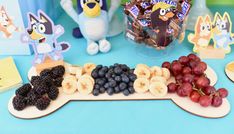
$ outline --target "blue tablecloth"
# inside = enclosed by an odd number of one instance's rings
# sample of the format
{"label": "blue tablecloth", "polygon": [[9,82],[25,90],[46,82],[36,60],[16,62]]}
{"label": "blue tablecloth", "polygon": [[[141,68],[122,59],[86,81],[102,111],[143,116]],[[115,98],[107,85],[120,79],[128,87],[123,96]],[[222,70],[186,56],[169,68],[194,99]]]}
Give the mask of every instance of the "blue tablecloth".
{"label": "blue tablecloth", "polygon": [[[71,102],[56,112],[46,117],[33,120],[24,120],[15,118],[8,112],[7,105],[10,98],[14,93],[14,89],[7,92],[0,94],[0,134],[7,134],[13,133],[22,134],[45,134],[49,133],[62,134],[66,133],[71,134],[101,134],[105,133],[112,134],[132,133],[136,134],[140,134],[144,133],[149,134],[161,133],[170,134],[174,133],[187,134],[208,134],[206,133],[217,134],[223,133],[226,134],[233,134],[234,114],[232,111],[229,115],[224,118],[218,119],[208,119],[195,116],[182,110],[172,102],[168,100],[159,101],[113,101],[97,102],[93,101]],[[92,62],[99,64],[109,65],[115,63],[125,63],[132,67],[139,63],[144,63],[150,65],[160,65],[164,61],[171,61],[183,55],[191,54],[192,46],[186,39],[182,45],[177,45],[170,55],[154,59],[142,57],[137,54],[135,50],[135,46],[127,41],[122,34],[116,37],[110,38],[113,48],[111,52],[107,54],[102,54],[95,56],[90,56],[86,54],[86,41],[83,39],[74,39],[70,34],[75,24],[70,22],[70,18],[64,15],[65,19],[62,22],[66,30],[66,34],[60,39],[69,41],[72,45],[72,49],[65,54],[65,60],[70,63],[81,65],[88,62]],[[225,60],[205,60],[216,72],[219,78],[216,87],[224,87],[228,88],[230,94],[228,98],[233,108],[234,106],[234,85],[226,76],[224,72],[224,68],[226,64],[234,59],[234,52],[226,56]],[[14,56],[15,61],[20,72],[23,78],[24,82],[28,82],[27,77],[27,73],[31,66],[31,62],[34,56]],[[225,7],[213,8],[213,11],[229,11],[234,23],[234,8]],[[0,56],[1,59],[6,56]],[[234,51],[234,44],[232,48]]]}

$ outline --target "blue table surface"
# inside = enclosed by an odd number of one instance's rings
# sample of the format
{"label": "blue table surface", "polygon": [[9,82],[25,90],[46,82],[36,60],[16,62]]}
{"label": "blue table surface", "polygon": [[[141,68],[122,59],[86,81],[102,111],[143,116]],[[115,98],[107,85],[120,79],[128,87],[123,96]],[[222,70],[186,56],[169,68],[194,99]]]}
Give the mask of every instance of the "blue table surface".
{"label": "blue table surface", "polygon": [[[160,133],[170,134],[174,133],[187,134],[205,134],[208,132],[212,134],[218,134],[222,133],[227,134],[233,134],[234,114],[231,110],[229,115],[220,119],[208,119],[196,116],[186,112],[181,109],[172,102],[168,100],[144,101],[97,101],[99,102],[91,101],[78,101],[69,103],[56,112],[48,116],[39,119],[31,120],[24,120],[15,118],[8,112],[7,105],[10,98],[14,93],[15,89],[13,89],[4,93],[0,94],[0,133],[3,134],[15,133],[22,134],[33,134],[51,133],[60,134],[64,133],[75,134],[80,133],[101,134],[106,133],[113,134],[132,133],[136,134],[147,133],[147,134]],[[86,54],[86,41],[83,39],[76,39],[72,37],[70,33],[75,25],[66,15],[61,23],[62,23],[66,30],[66,34],[59,39],[68,41],[72,44],[72,48],[64,55],[66,61],[73,64],[82,65],[88,62],[92,62],[99,64],[110,65],[116,63],[125,63],[132,67],[139,63],[144,63],[150,66],[153,65],[160,65],[164,61],[171,61],[183,55],[191,54],[192,46],[186,39],[181,45],[177,45],[170,55],[155,59],[147,58],[140,56],[136,53],[134,45],[128,42],[123,36],[123,34],[109,39],[113,46],[113,48],[111,52],[107,54],[102,54],[95,56],[90,56]],[[216,87],[224,87],[228,88],[229,92],[228,100],[230,101],[232,107],[234,107],[234,84],[226,76],[224,72],[225,65],[234,59],[234,52],[226,56],[225,60],[205,60],[216,72],[219,78]],[[31,62],[34,56],[13,56],[24,82],[27,82],[27,73],[31,66]],[[213,7],[211,11],[221,11],[219,12],[229,11],[229,12],[234,23],[234,8],[228,7]],[[0,56],[1,59],[7,56]],[[232,48],[234,51],[234,44]]]}

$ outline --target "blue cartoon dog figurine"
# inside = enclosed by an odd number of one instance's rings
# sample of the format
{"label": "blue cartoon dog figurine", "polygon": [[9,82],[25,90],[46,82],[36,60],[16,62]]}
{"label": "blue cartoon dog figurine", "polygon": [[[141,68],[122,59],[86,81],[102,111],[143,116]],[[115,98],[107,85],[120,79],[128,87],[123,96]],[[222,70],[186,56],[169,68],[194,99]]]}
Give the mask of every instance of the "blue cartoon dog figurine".
{"label": "blue cartoon dog figurine", "polygon": [[91,55],[95,55],[96,54],[100,51],[100,52],[105,53],[109,52],[111,49],[111,45],[109,41],[106,38],[108,31],[109,25],[109,21],[111,20],[114,13],[118,7],[120,2],[120,0],[115,0],[110,4],[112,5],[108,13],[107,11],[107,7],[106,0],[77,0],[78,13],[74,10],[73,5],[71,0],[61,0],[61,5],[68,15],[72,17],[79,26],[79,28],[83,36],[87,41],[87,53]]}
{"label": "blue cartoon dog figurine", "polygon": [[234,44],[234,34],[231,33],[232,25],[232,23],[229,15],[226,11],[223,16],[223,17],[218,13],[216,13],[213,24],[212,29],[213,32],[214,46],[216,48],[224,49],[227,54],[231,52],[231,48],[230,45],[233,44]]}
{"label": "blue cartoon dog figurine", "polygon": [[56,61],[61,60],[63,60],[62,52],[67,51],[70,47],[69,43],[63,42],[57,42],[57,38],[61,36],[64,32],[64,28],[60,25],[56,25],[56,27],[53,22],[44,12],[39,10],[38,12],[38,16],[35,15],[31,13],[28,13],[28,25],[27,32],[21,36],[21,38],[22,42],[31,44],[33,47],[35,55],[35,58],[33,64],[35,65],[43,63],[45,59],[47,56],[52,60]]}

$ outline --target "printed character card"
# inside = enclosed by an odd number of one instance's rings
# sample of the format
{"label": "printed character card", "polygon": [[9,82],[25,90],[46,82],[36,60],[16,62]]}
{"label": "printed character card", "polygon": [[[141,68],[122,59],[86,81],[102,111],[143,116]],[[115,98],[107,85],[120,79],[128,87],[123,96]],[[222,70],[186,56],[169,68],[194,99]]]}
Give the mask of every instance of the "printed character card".
{"label": "printed character card", "polygon": [[18,0],[13,0],[15,1],[9,0],[0,0],[0,45],[0,55],[27,55],[31,54],[31,50],[29,45],[27,44],[23,44],[20,39],[21,35],[24,31],[24,25]]}

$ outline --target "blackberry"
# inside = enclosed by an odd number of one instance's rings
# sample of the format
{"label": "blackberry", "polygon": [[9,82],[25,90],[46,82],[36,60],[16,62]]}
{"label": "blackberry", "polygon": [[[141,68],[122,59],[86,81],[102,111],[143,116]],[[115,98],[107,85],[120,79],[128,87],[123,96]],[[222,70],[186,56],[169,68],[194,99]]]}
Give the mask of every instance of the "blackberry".
{"label": "blackberry", "polygon": [[18,95],[20,95],[26,97],[28,93],[32,88],[30,84],[26,84],[16,90],[15,94]]}
{"label": "blackberry", "polygon": [[54,78],[53,82],[56,87],[61,87],[62,85],[63,79],[64,81],[63,77],[59,77],[55,79]]}
{"label": "blackberry", "polygon": [[41,98],[42,96],[38,94],[33,91],[30,91],[27,95],[26,99],[27,103],[27,105],[35,105],[37,100]]}
{"label": "blackberry", "polygon": [[49,87],[45,84],[40,84],[42,85],[35,86],[34,89],[37,94],[42,95],[46,94],[49,90]]}
{"label": "blackberry", "polygon": [[59,89],[57,87],[53,86],[51,86],[50,89],[51,90],[47,93],[49,98],[52,100],[56,100],[59,94]]}
{"label": "blackberry", "polygon": [[50,76],[45,76],[42,80],[44,84],[48,86],[49,87],[50,87],[54,84],[53,81],[52,77]]}
{"label": "blackberry", "polygon": [[43,97],[39,99],[38,99],[35,105],[36,106],[38,110],[44,110],[48,107],[50,103],[50,99],[47,97]]}
{"label": "blackberry", "polygon": [[41,81],[42,83],[42,78],[39,76],[32,76],[31,79],[31,83],[33,86],[37,86],[40,85]]}
{"label": "blackberry", "polygon": [[14,109],[18,111],[23,111],[21,110],[25,109],[26,105],[26,102],[24,97],[20,95],[16,95],[13,99],[13,101],[12,101]]}
{"label": "blackberry", "polygon": [[63,76],[65,73],[65,67],[61,65],[59,66],[55,66],[57,67],[52,68],[51,72],[53,76],[53,78],[62,77],[63,77]]}
{"label": "blackberry", "polygon": [[46,69],[40,72],[40,77],[43,77],[41,78],[46,77],[51,75],[51,70],[50,69]]}

